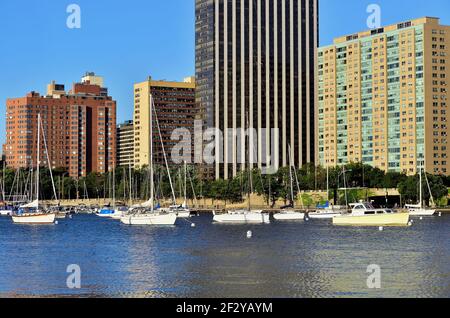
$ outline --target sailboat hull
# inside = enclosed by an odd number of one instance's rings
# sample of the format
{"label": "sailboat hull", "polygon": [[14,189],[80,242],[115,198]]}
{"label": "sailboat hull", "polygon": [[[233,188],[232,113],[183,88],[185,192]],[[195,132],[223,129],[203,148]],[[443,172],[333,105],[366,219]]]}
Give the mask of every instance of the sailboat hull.
{"label": "sailboat hull", "polygon": [[409,210],[409,212],[410,216],[414,217],[427,216],[433,216],[436,212],[436,210],[421,209],[418,209],[414,210]]}
{"label": "sailboat hull", "polygon": [[409,213],[392,213],[390,214],[364,215],[365,216],[338,216],[333,218],[333,224],[340,226],[407,226],[409,221]]}
{"label": "sailboat hull", "polygon": [[141,215],[130,215],[124,216],[120,219],[121,223],[128,225],[145,225],[168,226],[174,226],[177,218],[176,214],[143,214]]}
{"label": "sailboat hull", "polygon": [[273,216],[275,220],[284,221],[300,221],[304,220],[305,216],[305,214],[303,213],[291,211],[287,211],[289,212],[284,212],[278,213]]}
{"label": "sailboat hull", "polygon": [[213,221],[219,223],[238,223],[236,224],[242,223],[246,224],[247,223],[255,223],[266,224],[270,223],[270,219],[268,214],[259,213],[255,213],[249,212],[251,213],[235,213],[237,214],[229,213],[225,214],[217,215],[214,216]]}
{"label": "sailboat hull", "polygon": [[12,219],[14,223],[21,224],[52,224],[54,223],[56,218],[56,214],[53,213],[49,214],[43,213],[45,214],[29,214],[19,215],[21,216],[16,215],[12,216]]}
{"label": "sailboat hull", "polygon": [[1,211],[0,212],[0,216],[9,216],[13,214],[13,211],[9,210],[3,210]]}

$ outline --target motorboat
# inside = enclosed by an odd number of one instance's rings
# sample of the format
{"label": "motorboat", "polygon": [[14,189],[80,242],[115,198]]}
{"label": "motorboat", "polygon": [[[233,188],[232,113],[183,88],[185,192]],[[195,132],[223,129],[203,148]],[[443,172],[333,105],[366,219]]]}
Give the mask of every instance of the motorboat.
{"label": "motorboat", "polygon": [[332,219],[335,217],[339,216],[348,212],[348,209],[344,207],[340,206],[333,206],[329,204],[329,202],[325,203],[327,204],[321,206],[317,206],[316,212],[312,212],[308,213],[308,217],[311,219]]}
{"label": "motorboat", "polygon": [[409,222],[409,213],[398,213],[388,209],[375,209],[372,204],[367,202],[361,202],[350,204],[351,209],[351,213],[333,217],[333,224],[343,226],[407,226]]}

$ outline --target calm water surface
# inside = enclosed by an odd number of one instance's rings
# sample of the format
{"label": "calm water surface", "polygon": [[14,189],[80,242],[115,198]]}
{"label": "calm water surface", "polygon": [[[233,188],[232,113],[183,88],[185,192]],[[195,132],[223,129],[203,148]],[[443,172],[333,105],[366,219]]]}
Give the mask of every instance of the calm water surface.
{"label": "calm water surface", "polygon": [[[179,220],[177,226],[169,228],[129,227],[115,221],[89,216],[77,215],[71,220],[64,220],[54,226],[27,226],[13,225],[9,218],[0,218],[0,297],[30,296],[111,297],[446,297],[450,297],[450,216],[439,217],[416,220],[414,226],[406,228],[388,228],[381,232],[374,228],[349,228],[333,227],[328,221],[313,221],[302,223],[275,223],[268,225],[215,225],[210,215],[192,218],[196,225],[193,229],[187,221]],[[78,264],[82,271],[82,287],[79,291],[66,288],[67,266],[71,264]],[[373,290],[367,288],[367,266],[377,264],[382,268],[382,289]],[[253,230],[253,239],[246,239],[247,230]]]}

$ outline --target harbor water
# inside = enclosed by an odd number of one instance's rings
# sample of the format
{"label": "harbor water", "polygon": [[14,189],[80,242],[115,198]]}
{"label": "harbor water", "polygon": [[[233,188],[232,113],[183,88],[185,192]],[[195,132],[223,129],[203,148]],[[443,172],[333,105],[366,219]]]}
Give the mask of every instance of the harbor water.
{"label": "harbor water", "polygon": [[[178,220],[176,227],[131,227],[112,220],[99,218],[93,215],[75,215],[72,219],[60,220],[58,225],[44,226],[14,225],[8,217],[0,217],[0,297],[245,297],[450,297],[450,216],[416,219],[412,227],[379,229],[372,228],[334,227],[330,221],[286,222],[273,222],[268,225],[226,225],[212,224],[212,216],[204,215],[187,220]],[[69,289],[67,267],[73,264],[79,266],[81,273],[81,289]],[[381,288],[369,289],[367,281],[370,274],[367,270],[370,265],[380,266]],[[195,222],[195,228],[188,222]]]}

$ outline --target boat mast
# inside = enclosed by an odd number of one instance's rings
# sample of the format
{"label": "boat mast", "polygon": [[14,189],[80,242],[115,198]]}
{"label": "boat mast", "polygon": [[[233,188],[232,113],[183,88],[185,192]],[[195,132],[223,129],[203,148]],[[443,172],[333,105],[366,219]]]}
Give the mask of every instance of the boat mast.
{"label": "boat mast", "polygon": [[154,209],[154,180],[153,159],[153,98],[151,94],[149,94],[150,119],[150,155],[149,159],[150,163],[150,192],[151,208],[152,213]]}
{"label": "boat mast", "polygon": [[288,147],[289,153],[289,165],[290,183],[290,190],[291,198],[292,208],[296,207],[295,206],[294,196],[293,183],[292,166],[292,160],[291,147],[289,143]]}
{"label": "boat mast", "polygon": [[132,173],[131,162],[129,162],[129,199],[130,201],[129,205],[131,208],[133,200],[132,191]]}
{"label": "boat mast", "polygon": [[184,162],[184,208],[188,207],[187,206],[187,164],[185,160]]}
{"label": "boat mast", "polygon": [[40,138],[41,120],[41,116],[39,112],[38,117],[38,126],[37,145],[37,164],[36,183],[36,198],[38,205],[38,209],[39,207],[39,182],[40,162]]}
{"label": "boat mast", "polygon": [[419,171],[419,197],[420,207],[422,210],[423,206],[423,197],[422,180],[422,166],[420,166]]}

